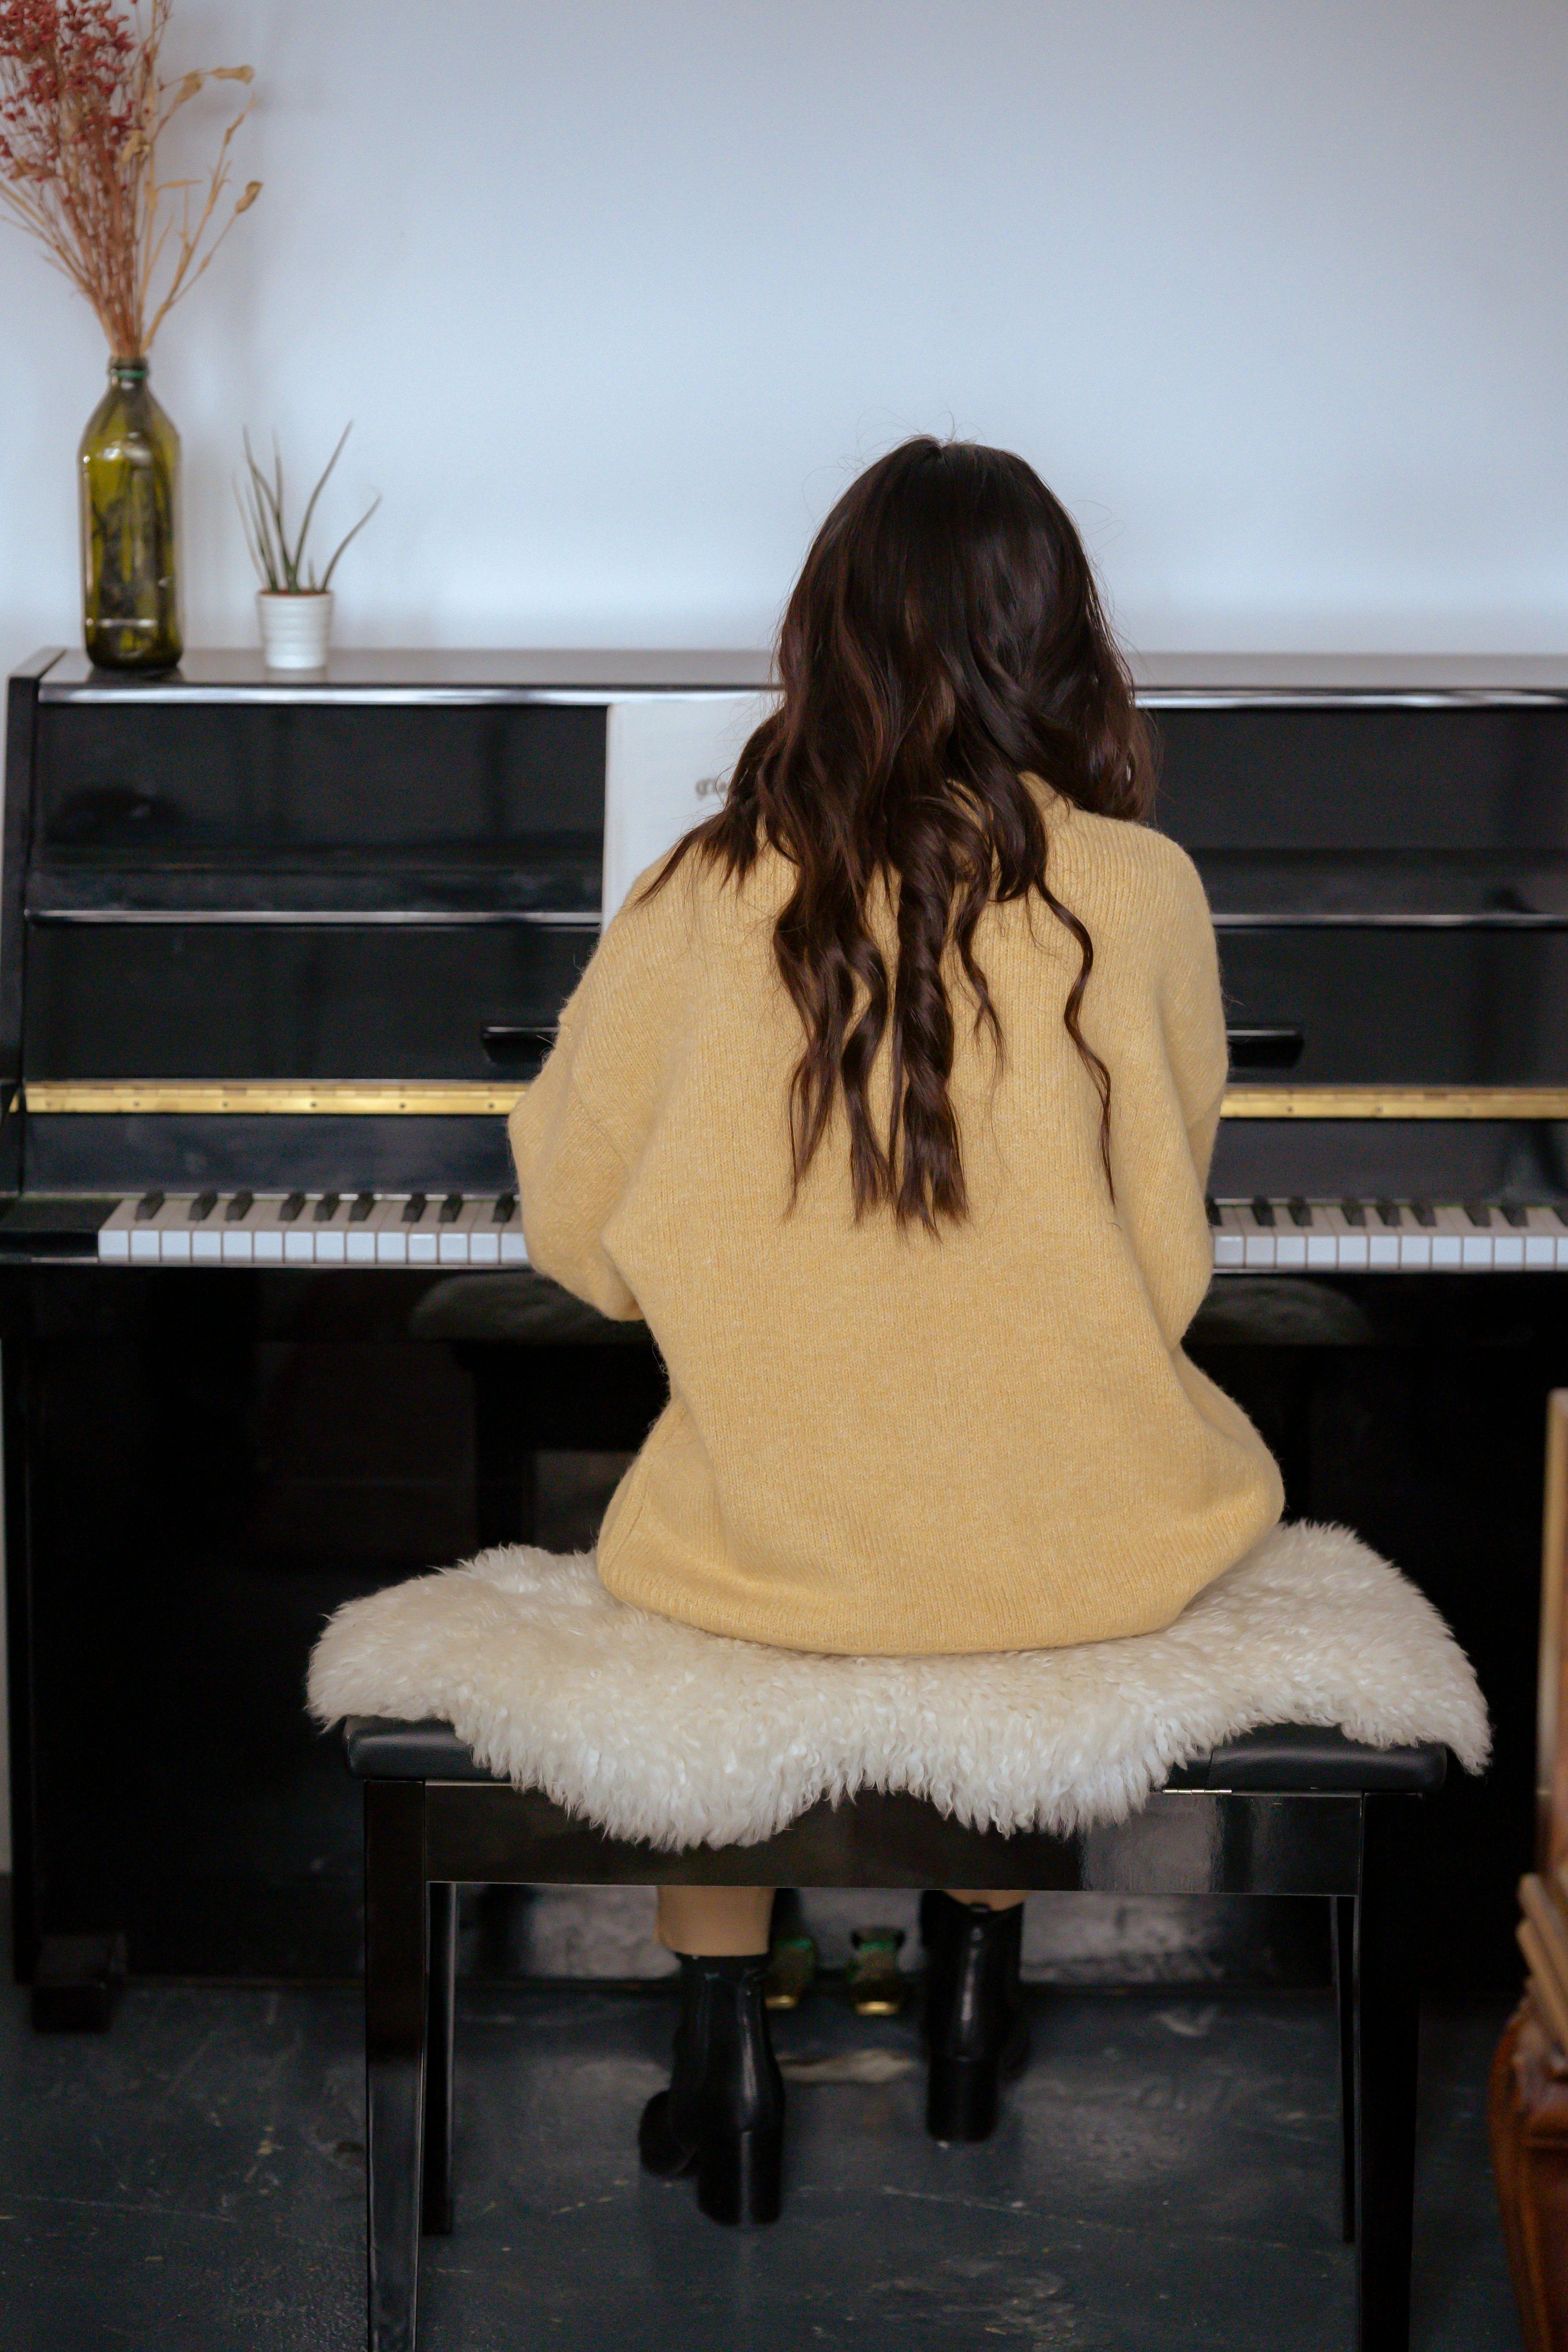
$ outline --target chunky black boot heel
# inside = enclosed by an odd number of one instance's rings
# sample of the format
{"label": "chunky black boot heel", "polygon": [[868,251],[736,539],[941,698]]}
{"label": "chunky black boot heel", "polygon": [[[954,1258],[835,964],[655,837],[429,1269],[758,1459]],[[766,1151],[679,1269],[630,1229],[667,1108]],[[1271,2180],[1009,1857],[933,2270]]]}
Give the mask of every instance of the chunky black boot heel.
{"label": "chunky black boot heel", "polygon": [[782,2202],[782,2130],[746,2130],[723,2138],[714,2137],[703,2143],[698,2159],[697,2198],[700,2209],[710,2218],[723,2224],[767,2224],[778,2220]]}
{"label": "chunky black boot heel", "polygon": [[925,2026],[929,2062],[927,2127],[940,2140],[981,2140],[990,2136],[996,2122],[999,2083],[1021,2074],[1028,2055],[1029,2030],[1019,1981],[1023,1905],[998,1910],[957,1902],[935,1893],[922,1902],[921,1925],[928,1955]]}
{"label": "chunky black boot heel", "polygon": [[671,2086],[649,2101],[639,2126],[639,2150],[644,2168],[668,2178],[696,2174],[699,2207],[710,2218],[724,2223],[767,2223],[777,2219],[781,2206],[784,2086],[773,2053],[764,1997],[766,1957],[723,1958],[681,1956],[681,2011],[676,2032]]}
{"label": "chunky black boot heel", "polygon": [[981,2059],[963,2059],[933,2053],[930,2062],[928,2082],[927,2128],[931,2137],[942,2141],[979,2141],[989,2137],[994,2129],[998,2106],[999,2071],[996,2063]]}

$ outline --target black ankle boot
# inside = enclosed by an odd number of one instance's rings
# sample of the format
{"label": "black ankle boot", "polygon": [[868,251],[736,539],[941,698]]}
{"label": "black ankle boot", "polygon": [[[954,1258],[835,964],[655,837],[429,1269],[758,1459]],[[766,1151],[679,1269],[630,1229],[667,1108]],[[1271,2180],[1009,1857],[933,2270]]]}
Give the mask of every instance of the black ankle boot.
{"label": "black ankle boot", "polygon": [[644,2168],[668,2178],[696,2173],[698,2202],[702,2212],[720,2222],[771,2222],[780,2213],[784,2086],[772,2045],[763,1994],[766,1957],[711,1958],[681,1955],[681,2011],[675,2034],[671,2086],[650,2100],[640,2121],[639,2149]]}
{"label": "black ankle boot", "polygon": [[942,1893],[927,1893],[921,1903],[921,1928],[928,1953],[925,2028],[929,2061],[927,2128],[939,2140],[980,2140],[989,2137],[995,2124],[999,2082],[1022,2074],[1029,2051],[1029,2028],[1020,1982],[1023,1905],[999,1910],[960,1903]]}

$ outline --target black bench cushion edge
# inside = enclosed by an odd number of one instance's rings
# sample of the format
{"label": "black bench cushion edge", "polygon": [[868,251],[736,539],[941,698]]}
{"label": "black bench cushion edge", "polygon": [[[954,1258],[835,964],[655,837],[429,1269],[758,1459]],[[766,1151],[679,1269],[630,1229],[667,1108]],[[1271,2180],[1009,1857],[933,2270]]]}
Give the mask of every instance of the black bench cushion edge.
{"label": "black bench cushion edge", "polygon": [[1395,1792],[1436,1793],[1446,1779],[1448,1750],[1440,1743],[1379,1748],[1351,1740],[1337,1728],[1294,1725],[1258,1727],[1171,1773],[1168,1788],[1331,1793]]}
{"label": "black bench cushion edge", "polygon": [[471,1750],[460,1741],[449,1724],[435,1718],[416,1721],[362,1716],[343,1719],[343,1738],[349,1768],[357,1777],[488,1782],[499,1779],[476,1761]]}
{"label": "black bench cushion edge", "polygon": [[[1444,1784],[1448,1751],[1439,1744],[1381,1749],[1351,1741],[1340,1730],[1300,1726],[1260,1727],[1172,1772],[1166,1784],[1170,1789],[1330,1793],[1387,1791],[1433,1793]],[[372,1717],[349,1717],[343,1723],[348,1767],[358,1777],[485,1782],[494,1780],[447,1723],[433,1719],[415,1722]]]}

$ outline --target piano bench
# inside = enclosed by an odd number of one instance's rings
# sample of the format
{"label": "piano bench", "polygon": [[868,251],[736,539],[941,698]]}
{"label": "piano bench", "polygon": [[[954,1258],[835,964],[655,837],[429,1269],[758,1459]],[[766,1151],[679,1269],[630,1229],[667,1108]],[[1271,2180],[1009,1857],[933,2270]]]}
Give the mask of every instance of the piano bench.
{"label": "piano bench", "polygon": [[465,1882],[551,1885],[761,1884],[838,1887],[1095,1889],[1124,1895],[1270,1894],[1325,1897],[1331,1906],[1342,2090],[1342,2219],[1345,2239],[1355,2241],[1355,2352],[1407,2352],[1416,2074],[1418,1908],[1422,1801],[1443,1782],[1447,1753],[1440,1745],[1375,1750],[1321,1728],[1271,1726],[1234,1739],[1177,1772],[1126,1822],[1070,1836],[971,1830],[909,1793],[864,1791],[841,1804],[818,1803],[763,1843],[668,1851],[612,1837],[539,1793],[493,1778],[446,1723],[357,1717],[344,1723],[347,1763],[364,1786],[366,2116],[369,2352],[413,2352],[419,2233],[451,2230],[456,1886]]}

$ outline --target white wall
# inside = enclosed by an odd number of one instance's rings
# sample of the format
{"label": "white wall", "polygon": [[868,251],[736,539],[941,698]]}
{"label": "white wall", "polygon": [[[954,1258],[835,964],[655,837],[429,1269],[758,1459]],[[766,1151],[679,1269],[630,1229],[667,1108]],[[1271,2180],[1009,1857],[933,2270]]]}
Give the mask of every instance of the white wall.
{"label": "white wall", "polygon": [[[1568,352],[1562,258],[1568,241],[1568,13],[1548,0],[178,0],[169,63],[252,61],[259,97],[238,161],[266,192],[154,351],[154,383],[184,436],[186,620],[192,643],[248,642],[251,582],[228,488],[241,425],[280,430],[298,477],[356,419],[331,514],[347,522],[374,487],[386,502],[339,572],[341,642],[367,644],[752,644],[765,640],[810,531],[856,466],[911,429],[957,430],[1022,449],[1076,511],[1101,563],[1123,632],[1143,647],[1560,650],[1568,639]],[[103,347],[90,313],[18,236],[0,234],[0,663],[78,635],[74,446],[101,383]]]}
{"label": "white wall", "polygon": [[[355,419],[334,516],[375,487],[386,503],[339,572],[342,642],[753,642],[765,637],[810,530],[857,464],[912,427],[949,427],[1022,448],[1079,514],[1100,559],[1125,632],[1144,646],[1559,648],[1568,619],[1563,517],[1568,415],[1563,259],[1568,220],[1568,17],[1555,0],[688,0],[338,1],[314,9],[264,0],[178,0],[171,61],[250,59],[259,96],[240,163],[267,190],[155,349],[154,382],[185,438],[187,628],[193,642],[247,641],[251,582],[228,488],[241,423],[279,427],[300,473]],[[77,633],[73,448],[102,376],[100,336],[84,304],[11,232],[0,237],[0,657]]]}

